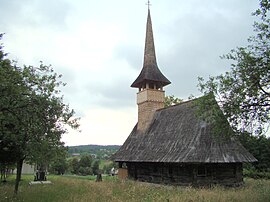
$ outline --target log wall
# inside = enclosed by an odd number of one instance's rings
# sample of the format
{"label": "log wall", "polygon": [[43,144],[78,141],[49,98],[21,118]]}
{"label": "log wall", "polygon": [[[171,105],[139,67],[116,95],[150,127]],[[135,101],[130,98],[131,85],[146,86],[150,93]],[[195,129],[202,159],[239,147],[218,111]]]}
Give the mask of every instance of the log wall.
{"label": "log wall", "polygon": [[164,184],[179,185],[190,186],[188,185],[197,186],[207,186],[215,184],[219,184],[227,186],[238,186],[243,183],[242,170],[242,163],[234,163],[212,164],[196,164],[158,163],[127,163],[128,173],[128,178],[135,180],[147,182]]}

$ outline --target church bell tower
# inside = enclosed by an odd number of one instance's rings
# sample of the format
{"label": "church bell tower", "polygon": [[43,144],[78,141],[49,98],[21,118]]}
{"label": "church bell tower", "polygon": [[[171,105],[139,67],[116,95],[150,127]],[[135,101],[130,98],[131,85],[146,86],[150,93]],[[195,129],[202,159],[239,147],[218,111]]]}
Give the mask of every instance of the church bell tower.
{"label": "church bell tower", "polygon": [[131,87],[138,88],[139,92],[137,94],[138,116],[138,121],[137,130],[144,132],[148,127],[152,120],[155,111],[159,109],[164,108],[165,92],[163,89],[163,87],[171,83],[166,77],[162,74],[157,65],[153,35],[151,18],[149,6],[149,0],[148,2],[148,12],[146,28],[145,48],[144,53],[144,58],[143,67],[139,75],[136,79],[132,84]]}

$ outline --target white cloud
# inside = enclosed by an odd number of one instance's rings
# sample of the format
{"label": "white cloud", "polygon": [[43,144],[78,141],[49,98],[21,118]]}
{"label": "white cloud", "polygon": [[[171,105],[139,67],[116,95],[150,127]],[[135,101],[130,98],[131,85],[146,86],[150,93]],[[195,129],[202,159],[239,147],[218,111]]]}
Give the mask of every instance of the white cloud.
{"label": "white cloud", "polygon": [[[4,41],[5,51],[10,53],[10,57],[18,60],[20,64],[38,65],[40,60],[47,64],[52,64],[56,72],[63,75],[63,80],[68,84],[63,90],[65,101],[82,117],[81,126],[82,134],[65,134],[63,138],[68,145],[85,144],[122,144],[135,124],[137,115],[136,96],[136,90],[130,88],[130,84],[134,81],[140,71],[142,66],[147,8],[144,1],[126,1],[122,0],[110,1],[76,0],[27,0],[23,1],[14,0],[1,2],[0,32],[5,32]],[[207,0],[195,0],[185,1],[171,0],[152,2],[151,12],[158,64],[161,70],[173,83],[165,89],[168,94],[173,94],[185,99],[191,94],[198,94],[196,87],[198,77],[218,74],[228,69],[228,62],[220,61],[219,56],[238,46],[245,45],[247,37],[252,34],[252,23],[254,19],[250,15],[258,6],[258,2],[249,0],[221,0],[217,1]]]}
{"label": "white cloud", "polygon": [[133,126],[135,126],[136,122],[136,110],[133,108],[127,108],[119,110],[115,109],[105,108],[90,108],[85,112],[85,116],[81,120],[81,128],[82,132],[80,133],[75,131],[71,131],[70,133],[64,136],[63,141],[70,145],[98,144],[104,145],[121,144],[124,142],[127,136],[131,131]]}

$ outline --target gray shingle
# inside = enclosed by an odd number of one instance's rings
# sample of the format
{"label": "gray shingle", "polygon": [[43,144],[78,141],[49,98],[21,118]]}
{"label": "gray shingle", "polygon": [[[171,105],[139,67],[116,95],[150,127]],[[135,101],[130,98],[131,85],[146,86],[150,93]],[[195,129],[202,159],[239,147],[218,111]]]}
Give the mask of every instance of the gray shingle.
{"label": "gray shingle", "polygon": [[246,162],[253,162],[257,161],[240,143],[232,138],[226,140],[220,141],[214,133],[210,125],[200,119],[196,115],[195,101],[193,100],[170,107],[159,110],[157,110],[149,127],[144,134],[140,134],[137,130],[137,126],[136,124],[131,133],[123,145],[113,157],[114,161],[135,162],[160,162],[183,163],[223,163]]}

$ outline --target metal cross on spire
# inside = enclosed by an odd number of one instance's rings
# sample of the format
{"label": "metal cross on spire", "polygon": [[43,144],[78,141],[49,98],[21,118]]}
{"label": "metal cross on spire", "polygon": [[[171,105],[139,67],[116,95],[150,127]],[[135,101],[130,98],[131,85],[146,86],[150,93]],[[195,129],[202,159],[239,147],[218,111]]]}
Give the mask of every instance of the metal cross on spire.
{"label": "metal cross on spire", "polygon": [[151,0],[147,0],[149,1],[145,4],[149,7],[148,8],[149,10],[151,5],[150,1]]}

